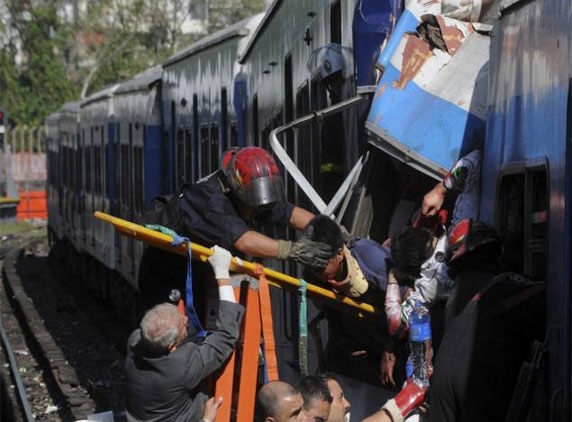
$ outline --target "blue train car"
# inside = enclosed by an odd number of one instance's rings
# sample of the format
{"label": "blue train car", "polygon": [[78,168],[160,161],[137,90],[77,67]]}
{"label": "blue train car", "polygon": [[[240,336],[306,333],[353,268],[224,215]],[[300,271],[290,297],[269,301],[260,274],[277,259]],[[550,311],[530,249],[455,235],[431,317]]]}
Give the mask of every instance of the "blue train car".
{"label": "blue train car", "polygon": [[515,269],[530,277],[546,281],[547,290],[545,355],[539,391],[540,401],[533,409],[535,420],[571,420],[570,408],[572,399],[571,356],[571,195],[571,187],[572,79],[572,3],[567,0],[537,0],[533,1],[500,1],[501,17],[493,32],[491,50],[486,141],[484,150],[481,217],[496,226],[507,239]]}
{"label": "blue train car", "polygon": [[[107,147],[114,138],[113,103],[113,93],[118,85],[113,85],[87,98],[81,103],[80,116],[81,146],[82,153],[81,158],[83,164],[82,209],[82,228],[84,232],[84,250],[107,268],[115,269],[115,249],[107,246],[114,243],[115,232],[92,215],[97,210],[104,210],[109,213],[111,205],[107,187],[111,182],[106,175],[108,164]],[[89,271],[96,278],[102,277],[99,266],[97,271]]]}
{"label": "blue train car", "polygon": [[219,168],[219,157],[224,150],[242,143],[239,138],[237,115],[233,106],[234,96],[233,80],[238,68],[237,57],[251,32],[263,16],[259,15],[242,21],[209,36],[176,53],[163,64],[163,90],[164,142],[162,155],[166,171],[163,176],[162,187],[163,192],[176,192],[185,182],[193,182],[211,173]]}
{"label": "blue train car", "polygon": [[[160,66],[155,66],[129,80],[118,85],[113,94],[113,125],[114,136],[106,146],[105,154],[107,158],[106,178],[112,182],[107,184],[106,194],[110,199],[110,213],[130,221],[139,221],[143,212],[153,198],[161,192],[160,184],[162,173],[160,154],[161,150],[161,80],[162,72]],[[141,242],[122,236],[116,236],[114,246],[117,271],[133,288],[137,289],[138,269],[144,246]],[[121,292],[117,292],[112,295],[116,298]],[[112,287],[121,283],[111,283]]]}

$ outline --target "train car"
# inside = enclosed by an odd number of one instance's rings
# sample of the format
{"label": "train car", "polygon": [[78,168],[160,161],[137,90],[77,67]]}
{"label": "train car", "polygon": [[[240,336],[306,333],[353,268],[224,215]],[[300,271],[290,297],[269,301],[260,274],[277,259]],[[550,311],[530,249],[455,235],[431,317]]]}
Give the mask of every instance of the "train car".
{"label": "train car", "polygon": [[[161,81],[162,71],[159,65],[145,71],[128,81],[119,84],[113,93],[113,108],[114,136],[106,146],[106,156],[108,161],[106,178],[112,182],[108,184],[106,193],[110,202],[110,213],[130,221],[139,221],[144,211],[154,197],[161,193],[161,183],[162,171],[160,155],[161,151]],[[122,279],[136,290],[137,286],[139,263],[143,253],[143,244],[132,239],[117,235],[114,240],[115,269]],[[120,279],[110,283],[111,295],[119,303],[133,302],[134,298],[124,297]]]}
{"label": "train car", "polygon": [[202,39],[170,57],[163,65],[163,105],[165,148],[163,155],[165,171],[162,186],[164,192],[177,192],[184,183],[193,182],[217,170],[221,153],[230,147],[242,144],[239,140],[237,115],[233,106],[234,96],[233,80],[238,68],[237,56],[247,42],[248,37],[261,20],[262,14],[242,21]]}
{"label": "train car", "polygon": [[49,221],[48,222],[50,229],[55,237],[59,239],[68,238],[75,249],[82,250],[81,240],[78,235],[78,212],[80,187],[78,183],[78,164],[77,155],[79,140],[79,102],[70,102],[63,105],[60,110],[46,118],[46,140],[48,152],[47,163],[48,172],[47,195]]}
{"label": "train car", "polygon": [[[408,65],[407,42],[423,40],[413,32],[393,36],[388,50],[381,53],[378,61],[382,73],[366,125],[372,145],[409,167],[436,179],[465,151],[477,147],[483,150],[481,193],[479,218],[496,227],[504,238],[505,266],[531,279],[546,281],[546,315],[537,315],[538,319],[546,321],[544,338],[539,338],[530,362],[523,365],[521,383],[514,395],[509,420],[570,420],[571,393],[570,326],[571,305],[570,284],[571,231],[570,222],[570,159],[572,54],[571,41],[572,4],[568,1],[520,0],[494,1],[481,17],[485,25],[469,21],[471,29],[449,57],[434,50],[422,64]],[[451,24],[439,19],[439,31],[451,30]],[[424,56],[419,42],[416,47],[417,58]],[[434,66],[436,56],[448,66]],[[466,27],[466,23],[456,23],[455,28]],[[415,16],[407,11],[404,15]]]}
{"label": "train car", "polygon": [[504,236],[514,269],[533,279],[545,280],[547,291],[546,314],[546,338],[539,341],[544,345],[545,355],[537,357],[536,368],[540,379],[536,393],[530,420],[570,421],[572,400],[571,355],[571,278],[571,185],[572,81],[572,3],[566,0],[503,1],[500,5],[501,17],[493,32],[491,48],[487,122],[483,166],[481,217],[497,227]]}
{"label": "train car", "polygon": [[81,102],[80,111],[80,121],[82,176],[81,218],[84,243],[84,249],[88,255],[95,258],[101,265],[95,263],[88,273],[96,280],[104,277],[105,268],[115,269],[115,249],[108,246],[115,244],[115,235],[113,230],[94,217],[93,213],[98,210],[108,212],[111,208],[110,198],[108,194],[108,187],[111,182],[107,174],[110,163],[110,157],[106,153],[108,146],[114,143],[115,131],[113,99],[113,94],[118,85],[113,85],[94,94]]}
{"label": "train car", "polygon": [[51,240],[55,243],[56,239],[63,239],[62,214],[60,210],[60,194],[59,190],[60,184],[60,171],[59,173],[61,155],[60,152],[60,131],[59,127],[60,117],[60,112],[56,111],[48,116],[45,121],[46,154],[47,164],[47,180],[46,187],[48,214],[48,233]]}

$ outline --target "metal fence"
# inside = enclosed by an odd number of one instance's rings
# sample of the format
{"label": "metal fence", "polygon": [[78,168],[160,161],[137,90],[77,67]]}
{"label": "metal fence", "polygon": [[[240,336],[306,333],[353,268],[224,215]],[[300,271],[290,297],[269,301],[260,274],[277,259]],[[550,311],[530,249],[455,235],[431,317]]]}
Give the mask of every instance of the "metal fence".
{"label": "metal fence", "polygon": [[2,157],[4,162],[2,180],[6,183],[11,177],[19,192],[32,190],[45,189],[45,184],[47,175],[46,170],[46,151],[45,130],[43,126],[27,127],[29,126],[16,126],[7,132],[2,152]]}
{"label": "metal fence", "polygon": [[43,126],[17,126],[8,129],[4,135],[4,141],[0,150],[0,197],[14,200],[19,197],[18,214],[18,219],[33,218],[45,218],[45,195],[47,172],[45,130]]}

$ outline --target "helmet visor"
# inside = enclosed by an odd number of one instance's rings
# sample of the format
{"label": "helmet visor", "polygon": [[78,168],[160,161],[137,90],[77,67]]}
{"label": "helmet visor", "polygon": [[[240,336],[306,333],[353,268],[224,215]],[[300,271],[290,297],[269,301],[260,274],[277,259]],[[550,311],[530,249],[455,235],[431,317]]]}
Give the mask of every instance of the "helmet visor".
{"label": "helmet visor", "polygon": [[247,186],[243,186],[241,190],[240,199],[248,205],[252,207],[258,207],[273,203],[285,201],[285,195],[283,187],[283,181],[281,176],[274,175],[270,177],[261,177],[254,180]]}

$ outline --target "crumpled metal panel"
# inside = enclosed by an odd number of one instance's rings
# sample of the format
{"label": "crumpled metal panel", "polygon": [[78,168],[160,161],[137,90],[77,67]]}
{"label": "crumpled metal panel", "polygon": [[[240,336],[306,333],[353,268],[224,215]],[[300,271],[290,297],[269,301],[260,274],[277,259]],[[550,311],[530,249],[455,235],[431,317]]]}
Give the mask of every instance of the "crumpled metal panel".
{"label": "crumpled metal panel", "polygon": [[380,54],[378,65],[383,68],[383,74],[378,83],[366,124],[371,143],[397,158],[436,178],[441,178],[460,156],[479,145],[484,138],[489,47],[490,39],[487,31],[483,31],[483,25],[456,20],[439,15],[424,15],[415,32],[403,32],[398,38],[398,43],[391,35],[396,48],[389,58],[385,49]]}

